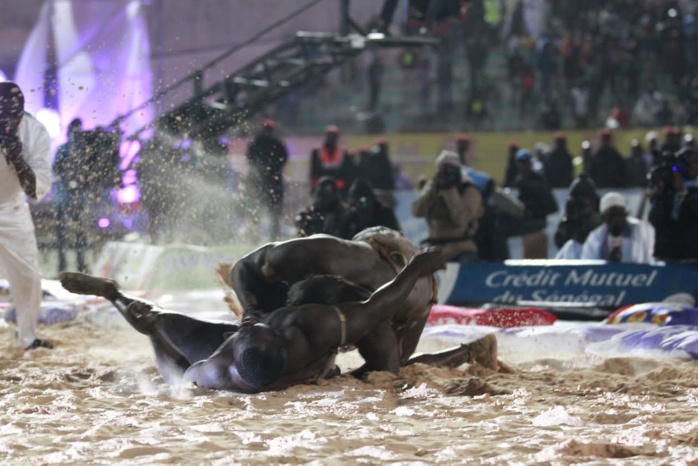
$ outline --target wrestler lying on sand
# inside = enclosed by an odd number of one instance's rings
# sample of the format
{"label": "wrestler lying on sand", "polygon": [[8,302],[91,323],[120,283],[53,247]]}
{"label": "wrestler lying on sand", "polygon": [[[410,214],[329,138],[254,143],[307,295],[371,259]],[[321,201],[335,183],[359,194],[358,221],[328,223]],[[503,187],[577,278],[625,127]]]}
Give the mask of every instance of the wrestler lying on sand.
{"label": "wrestler lying on sand", "polygon": [[[284,388],[338,374],[334,361],[338,348],[357,343],[379,325],[392,317],[392,311],[402,305],[419,279],[433,273],[444,266],[443,256],[439,250],[427,249],[416,254],[396,278],[376,291],[365,301],[340,303],[333,305],[311,303],[284,307],[267,314],[260,323],[238,325],[202,321],[181,314],[157,310],[149,303],[124,296],[113,281],[77,273],[63,272],[59,278],[64,287],[71,292],[103,296],[112,302],[136,330],[149,336],[155,350],[157,365],[164,379],[169,383],[177,383],[182,380],[193,382],[202,387],[251,393]],[[472,359],[470,346],[462,345],[453,349],[430,355],[416,355],[410,362],[438,363],[455,367]]]}
{"label": "wrestler lying on sand", "polygon": [[[309,237],[269,243],[248,254],[234,264],[229,273],[229,284],[241,306],[243,320],[261,320],[267,314],[288,303],[298,284],[311,276],[326,275],[338,276],[354,285],[351,289],[353,297],[334,302],[364,300],[375,290],[392,280],[419,249],[399,232],[383,227],[373,227],[360,232],[350,241],[327,235],[314,235]],[[356,375],[369,371],[386,371],[397,372],[399,367],[405,365],[415,351],[432,306],[437,297],[437,287],[433,275],[426,274],[417,280],[414,287],[409,294],[394,311],[389,319],[383,320],[358,343],[357,347],[366,364],[357,371]],[[323,285],[314,298],[308,290],[304,290],[312,301],[332,304],[327,298],[336,292],[326,293],[327,287]]]}

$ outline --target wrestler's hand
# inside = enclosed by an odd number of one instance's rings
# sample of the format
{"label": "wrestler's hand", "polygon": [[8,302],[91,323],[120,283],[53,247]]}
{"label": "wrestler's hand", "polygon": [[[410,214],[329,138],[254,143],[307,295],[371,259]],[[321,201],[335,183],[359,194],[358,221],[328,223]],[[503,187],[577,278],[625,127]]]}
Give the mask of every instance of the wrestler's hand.
{"label": "wrestler's hand", "polygon": [[417,252],[408,265],[417,268],[419,271],[420,275],[430,275],[441,269],[445,269],[446,259],[441,247],[428,247]]}

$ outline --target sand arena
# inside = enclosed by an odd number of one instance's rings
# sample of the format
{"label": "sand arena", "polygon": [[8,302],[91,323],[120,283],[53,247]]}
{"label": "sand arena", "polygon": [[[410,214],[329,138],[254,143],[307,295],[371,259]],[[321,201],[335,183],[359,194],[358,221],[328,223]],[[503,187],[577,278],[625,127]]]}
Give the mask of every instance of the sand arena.
{"label": "sand arena", "polygon": [[[403,370],[398,377],[385,373],[373,373],[366,382],[344,376],[315,385],[298,386],[282,392],[247,395],[210,391],[191,386],[166,387],[157,371],[148,339],[128,328],[96,326],[81,317],[75,321],[41,328],[43,334],[57,343],[56,349],[24,353],[13,346],[12,327],[0,332],[0,457],[4,464],[345,464],[349,463],[434,464],[698,464],[698,366],[694,362],[655,359],[652,355],[626,357],[582,354],[537,354],[500,343],[500,358],[511,370],[500,373],[469,365],[450,370],[416,366]],[[340,355],[341,367],[356,367],[361,359],[354,353]],[[419,349],[432,350],[448,346],[444,341],[424,339]]]}

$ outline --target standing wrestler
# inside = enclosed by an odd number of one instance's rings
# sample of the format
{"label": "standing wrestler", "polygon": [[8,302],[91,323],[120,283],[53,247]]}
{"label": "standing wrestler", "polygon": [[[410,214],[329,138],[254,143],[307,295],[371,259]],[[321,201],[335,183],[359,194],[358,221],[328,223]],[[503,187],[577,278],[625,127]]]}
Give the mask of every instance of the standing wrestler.
{"label": "standing wrestler", "polygon": [[[361,293],[355,286],[336,278],[320,278],[320,283],[309,283],[302,289],[290,294],[299,300],[265,315],[260,322],[243,321],[242,325],[201,321],[182,314],[157,310],[144,301],[129,298],[120,293],[114,282],[77,273],[63,273],[60,277],[62,283],[69,291],[103,296],[110,300],[136,330],[149,336],[154,347],[159,370],[168,383],[175,383],[182,379],[206,388],[254,393],[281,389],[336,374],[335,357],[339,348],[358,343],[391,317],[394,309],[398,309],[407,298],[419,279],[432,274],[444,266],[444,258],[440,251],[432,249],[418,252],[394,279],[364,299],[330,304],[314,301],[328,287],[350,295]],[[470,345],[461,345],[452,349],[429,355],[417,355],[407,363],[419,362],[454,367],[472,360]],[[398,351],[397,346],[386,350],[394,353]],[[341,300],[341,295],[332,298]]]}
{"label": "standing wrestler", "polygon": [[38,252],[33,223],[26,198],[37,200],[42,199],[51,187],[50,137],[43,125],[31,115],[24,111],[24,96],[19,86],[12,82],[0,82],[0,178],[0,267],[7,278],[17,313],[17,343],[28,350],[39,348],[52,348],[52,344],[35,336],[41,301],[41,279],[38,258]]}

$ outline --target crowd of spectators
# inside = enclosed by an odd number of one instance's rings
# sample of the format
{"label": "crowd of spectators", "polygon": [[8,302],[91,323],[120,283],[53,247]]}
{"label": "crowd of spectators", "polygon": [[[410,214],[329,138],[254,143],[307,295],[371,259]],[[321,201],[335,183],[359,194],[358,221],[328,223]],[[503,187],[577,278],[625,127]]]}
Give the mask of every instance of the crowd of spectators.
{"label": "crowd of spectators", "polygon": [[[697,260],[698,256],[695,239],[698,228],[698,155],[693,138],[674,127],[666,127],[662,136],[653,131],[648,132],[644,142],[633,139],[625,157],[616,147],[613,132],[606,128],[599,131],[598,141],[584,141],[579,155],[572,155],[563,132],[554,135],[552,148],[539,143],[533,149],[523,148],[513,141],[508,146],[509,162],[502,187],[497,186],[492,176],[469,166],[471,142],[465,135],[455,138],[450,146],[455,150],[444,150],[436,157],[433,177],[421,179],[418,193],[411,207],[412,215],[425,221],[428,233],[423,244],[443,246],[452,261],[464,262],[505,260],[509,258],[508,239],[521,237],[523,258],[549,258],[547,230],[549,216],[561,212],[553,239],[559,259],[598,259],[629,262],[651,262],[655,260]],[[349,239],[364,228],[380,225],[400,230],[389,194],[394,187],[387,143],[382,141],[372,150],[351,151],[340,147],[338,128],[331,126],[326,129],[322,146],[312,151],[310,175],[312,202],[296,215],[296,226],[299,237],[323,232]],[[639,188],[644,195],[637,217],[633,216],[627,200],[621,192],[625,188]],[[552,189],[570,189],[564,206],[558,204]]]}
{"label": "crowd of spectators", "polygon": [[[689,72],[696,63],[698,36],[698,2],[691,0],[629,0],[553,1],[535,2],[528,5],[522,0],[498,3],[499,12],[487,12],[495,3],[482,0],[469,0],[461,13],[450,16],[432,25],[430,33],[442,39],[437,49],[411,52],[406,72],[419,82],[420,106],[423,112],[459,112],[472,128],[528,128],[555,130],[566,128],[591,128],[608,124],[611,128],[695,124],[698,119],[698,78]],[[413,13],[403,22],[401,33],[413,34],[424,29]],[[370,111],[375,110],[377,99],[372,93]],[[368,76],[375,76],[374,66],[368,65]],[[456,72],[456,67],[464,67],[464,72]],[[377,86],[371,85],[371,92],[376,92]],[[530,20],[532,16],[540,17],[539,21]]]}

